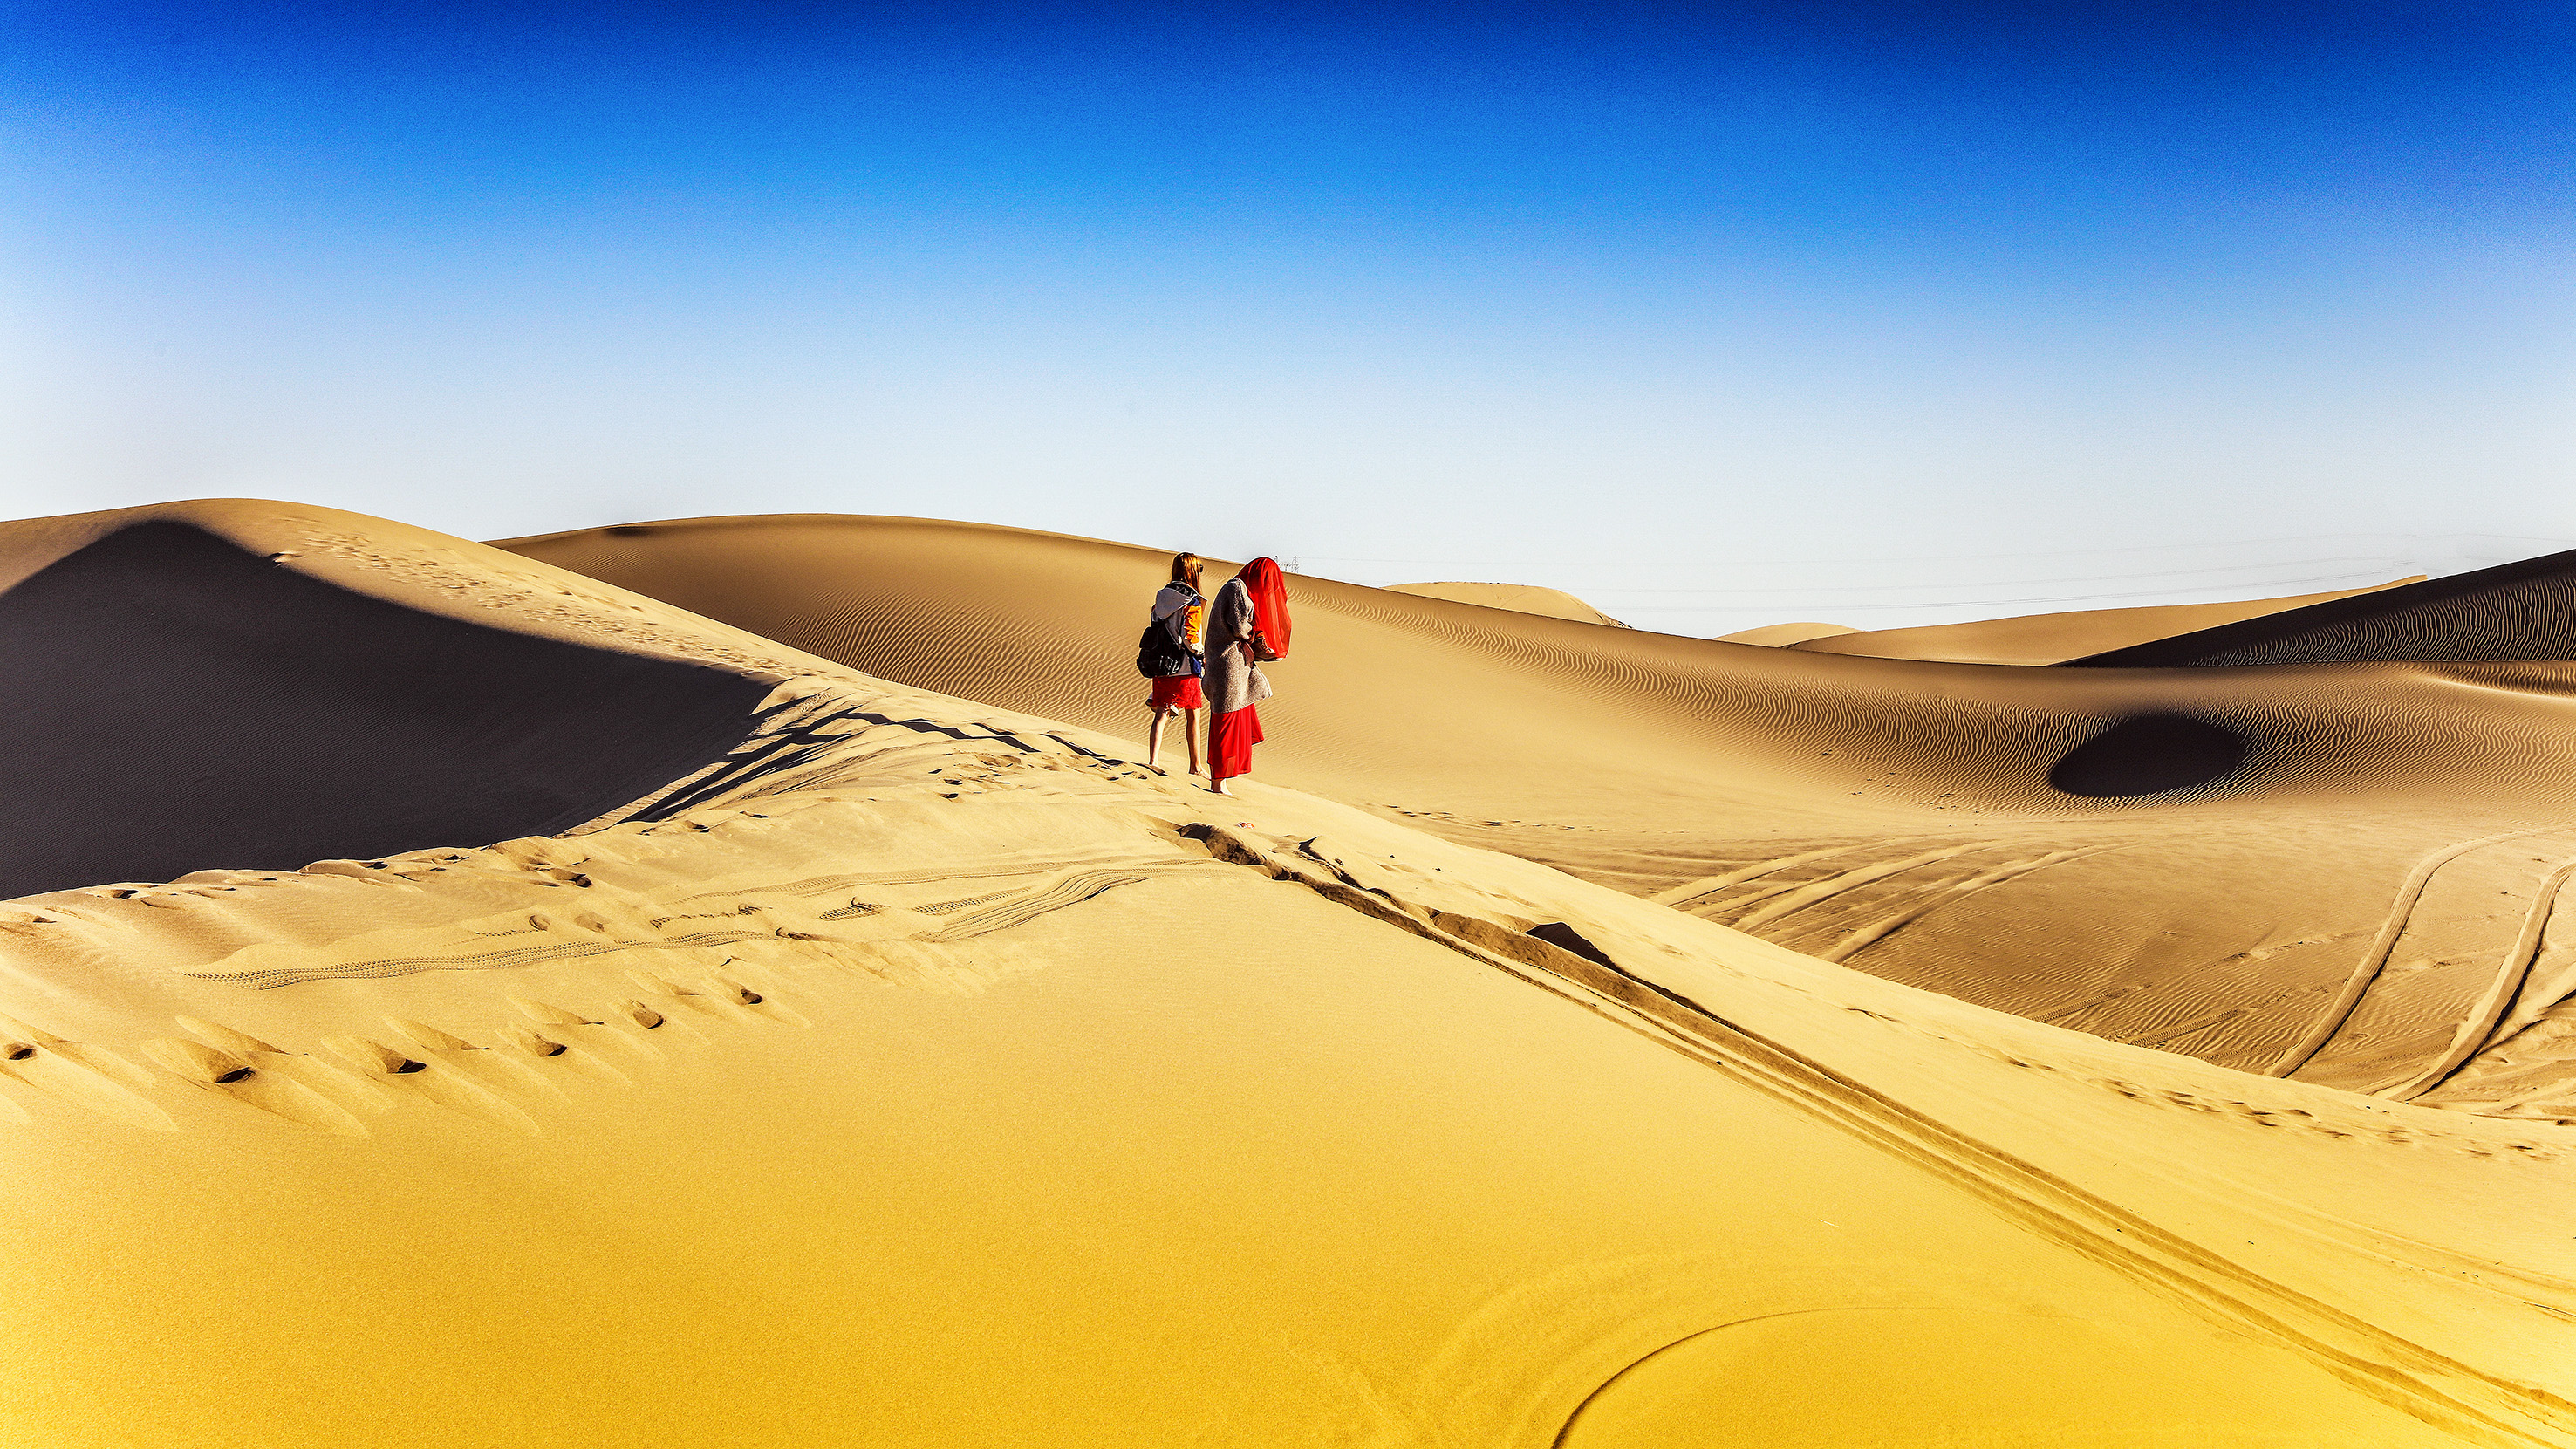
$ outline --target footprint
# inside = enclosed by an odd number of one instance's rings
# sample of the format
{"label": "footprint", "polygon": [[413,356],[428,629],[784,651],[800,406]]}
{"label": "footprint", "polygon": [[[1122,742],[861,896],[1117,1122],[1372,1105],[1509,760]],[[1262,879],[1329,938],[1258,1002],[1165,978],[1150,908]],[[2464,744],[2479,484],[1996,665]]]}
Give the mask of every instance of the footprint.
{"label": "footprint", "polygon": [[176,1019],[178,1025],[205,1044],[242,1060],[256,1070],[285,1076],[352,1113],[379,1114],[392,1110],[393,1099],[350,1073],[309,1054],[290,1053],[234,1029],[200,1019],[183,1016]]}
{"label": "footprint", "polygon": [[753,1014],[810,1028],[811,1021],[777,1000],[774,994],[755,989],[730,977],[719,975],[712,980],[721,993],[730,993],[729,999],[749,1008]]}
{"label": "footprint", "polygon": [[[620,1055],[639,1061],[655,1061],[663,1055],[653,1045],[618,1027],[551,1005],[522,998],[512,998],[512,1004],[539,1028],[541,1034],[570,1044],[588,1048],[597,1056]],[[641,1029],[645,1024],[629,1015],[625,1018]]]}
{"label": "footprint", "polygon": [[365,1038],[336,1036],[325,1043],[378,1085],[417,1094],[452,1109],[537,1136],[539,1127],[525,1112],[452,1062],[452,1054],[423,1048],[417,1053],[402,1051]]}
{"label": "footprint", "polygon": [[350,1137],[367,1137],[368,1131],[352,1112],[278,1071],[262,1071],[243,1056],[184,1039],[164,1038],[145,1043],[144,1051],[175,1074],[205,1090],[299,1124]]}
{"label": "footprint", "polygon": [[387,1024],[419,1050],[412,1053],[450,1064],[502,1094],[515,1087],[561,1094],[561,1089],[533,1065],[508,1052],[497,1052],[418,1021],[388,1017]]}
{"label": "footprint", "polygon": [[707,1017],[740,1022],[754,1018],[749,1005],[741,999],[739,987],[721,987],[711,981],[681,978],[665,973],[630,972],[630,978],[652,998],[669,1002],[683,1010]]}
{"label": "footprint", "polygon": [[506,1026],[499,1032],[507,1050],[523,1054],[540,1068],[552,1067],[570,1071],[619,1086],[632,1086],[632,1080],[586,1047],[578,1047],[537,1030],[516,1026]]}
{"label": "footprint", "polygon": [[0,1073],[48,1095],[148,1130],[175,1131],[176,1125],[162,1109],[139,1094],[150,1086],[150,1074],[103,1049],[73,1042],[5,1016],[0,1018]]}

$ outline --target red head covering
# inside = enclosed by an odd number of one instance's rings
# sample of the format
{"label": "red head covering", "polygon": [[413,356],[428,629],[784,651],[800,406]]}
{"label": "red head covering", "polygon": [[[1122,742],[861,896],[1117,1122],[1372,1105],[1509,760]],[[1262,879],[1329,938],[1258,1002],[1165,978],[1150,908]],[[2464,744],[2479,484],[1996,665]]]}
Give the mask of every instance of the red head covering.
{"label": "red head covering", "polygon": [[1245,583],[1255,610],[1255,626],[1274,657],[1285,657],[1289,649],[1291,626],[1283,571],[1273,558],[1260,557],[1247,564],[1239,576]]}

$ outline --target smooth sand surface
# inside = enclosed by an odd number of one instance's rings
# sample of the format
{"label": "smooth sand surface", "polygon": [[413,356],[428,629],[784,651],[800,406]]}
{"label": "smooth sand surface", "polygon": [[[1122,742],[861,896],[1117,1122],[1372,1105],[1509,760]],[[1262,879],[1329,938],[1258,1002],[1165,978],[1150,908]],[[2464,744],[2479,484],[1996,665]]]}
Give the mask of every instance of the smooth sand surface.
{"label": "smooth sand surface", "polygon": [[1629,627],[1569,593],[1551,588],[1501,583],[1435,582],[1391,585],[1394,592],[1574,621],[1623,628]]}
{"label": "smooth sand surface", "polygon": [[[1719,700],[1804,747],[1787,694],[1861,716],[1828,672],[1872,678],[1992,774],[2033,696],[1938,711],[1976,671],[1705,644],[1707,694],[1621,678],[1687,643],[1536,618],[1497,641],[1490,610],[1292,580],[1299,627],[1257,776],[1232,800],[1141,769],[1123,736],[885,680],[521,556],[323,509],[222,502],[0,527],[0,571],[19,578],[137,521],[178,520],[380,601],[529,637],[728,671],[764,690],[756,731],[720,762],[558,835],[444,842],[383,857],[56,890],[0,906],[0,1128],[13,1149],[0,1425],[15,1443],[159,1446],[1798,1446],[2410,1446],[2576,1444],[2576,1129],[2374,1098],[2102,1039],[1860,972],[1514,854],[1479,848],[1472,825],[1303,794],[1278,771],[1369,782],[1433,760],[1400,693],[1386,693],[1377,769],[1334,760],[1330,711],[1368,649],[1451,686],[1483,676],[1537,697],[1479,701],[1528,729],[1586,690],[1611,738],[1561,767],[1608,770],[1653,727],[1725,756]],[[806,627],[928,669],[1026,671],[1064,694],[1116,641],[1079,634],[1096,591],[1140,615],[1159,557],[1050,535],[878,520],[770,520],[531,544],[757,602],[803,587]],[[2372,666],[2373,686],[2518,698],[2512,669],[2472,682]],[[1838,781],[1775,751],[1777,809]],[[2137,691],[2123,672],[2048,671],[2059,691]],[[1057,622],[1023,657],[996,658],[1042,604]],[[1670,752],[1596,788],[1639,790]]]}
{"label": "smooth sand surface", "polygon": [[[1859,632],[1840,631],[1793,640],[1728,638],[1744,642],[1776,642],[1811,652],[1985,664],[2048,665],[2324,603],[2395,589],[2422,579],[2416,576],[2369,588],[2239,602],[2157,606],[2061,612],[1954,624]],[[1774,628],[1806,629],[1818,626],[1788,625]]]}

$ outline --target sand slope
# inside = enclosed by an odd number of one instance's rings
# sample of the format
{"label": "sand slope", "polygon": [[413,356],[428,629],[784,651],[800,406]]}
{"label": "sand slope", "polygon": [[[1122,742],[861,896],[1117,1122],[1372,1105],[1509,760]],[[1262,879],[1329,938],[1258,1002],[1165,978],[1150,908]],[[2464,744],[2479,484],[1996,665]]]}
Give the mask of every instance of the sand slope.
{"label": "sand slope", "polygon": [[573,645],[439,617],[314,579],[185,523],[147,520],[88,544],[0,594],[0,670],[11,703],[0,724],[0,897],[109,881],[172,878],[206,862],[289,870],[311,860],[558,831],[579,825],[722,756],[750,732],[764,687],[729,672]]}
{"label": "sand slope", "polygon": [[2099,668],[2160,667],[2300,663],[2401,659],[2446,660],[2562,660],[2576,654],[2576,550],[2339,599],[2067,660],[2069,664]]}
{"label": "sand slope", "polygon": [[1625,628],[1629,627],[1571,594],[1551,588],[1499,583],[1437,582],[1393,585],[1390,591],[1579,622]]}
{"label": "sand slope", "polygon": [[2333,601],[2400,588],[2415,579],[2367,588],[2251,601],[2073,611],[1954,624],[1810,636],[1787,645],[1813,652],[1985,664],[2047,665]]}
{"label": "sand slope", "polygon": [[1716,642],[1748,644],[1775,647],[1786,647],[1807,641],[1860,632],[1844,626],[1809,622],[1796,622],[1759,627],[1717,637]]}
{"label": "sand slope", "polygon": [[[0,1202],[14,1286],[0,1313],[13,1373],[0,1418],[17,1442],[158,1445],[1575,1445],[2515,1445],[2576,1443],[2576,1251],[2563,1229],[2576,1134],[2265,1079],[2004,1015],[1825,963],[1628,894],[1261,781],[1227,802],[1141,771],[1115,737],[880,681],[490,550],[315,509],[162,509],[252,546],[318,548],[375,597],[730,670],[768,688],[762,727],[685,794],[567,833],[257,873],[208,868],[170,885],[55,891],[0,909],[0,1126],[21,1189]],[[1043,536],[912,528],[1014,557],[1124,566],[1120,553]],[[1307,641],[1363,616],[1311,608],[1282,681],[1305,680]],[[990,649],[994,610],[908,647]],[[72,528],[0,536],[59,557]],[[846,591],[820,617],[871,627]]]}
{"label": "sand slope", "polygon": [[[1263,776],[1647,896],[1828,960],[2015,1013],[2237,1067],[2491,1111],[2576,1119],[2576,946],[2549,931],[2559,864],[2576,860],[2576,784],[2557,760],[2576,715],[2566,665],[2365,663],[2266,671],[2024,670],[1752,648],[1511,615],[1311,578],[1292,582],[1301,625],[1259,765]],[[784,517],[669,523],[513,542],[512,549],[739,625],[881,677],[1135,736],[1143,689],[1124,656],[1161,565],[1153,552],[1057,535],[889,518]],[[2164,717],[2218,738],[2215,754],[2175,742]]]}

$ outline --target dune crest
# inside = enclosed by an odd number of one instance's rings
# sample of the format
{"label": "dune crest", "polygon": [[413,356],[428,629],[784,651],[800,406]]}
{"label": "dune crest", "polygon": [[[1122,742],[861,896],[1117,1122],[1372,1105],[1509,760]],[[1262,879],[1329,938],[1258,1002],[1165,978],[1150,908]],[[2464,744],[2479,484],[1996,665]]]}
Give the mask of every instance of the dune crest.
{"label": "dune crest", "polygon": [[136,523],[78,548],[0,594],[0,678],[7,678],[12,708],[0,715],[0,795],[10,802],[0,843],[0,898],[107,881],[171,879],[206,862],[279,871],[311,860],[571,829],[722,756],[751,731],[764,687],[731,672],[576,645],[439,617],[314,579],[187,524],[156,520]]}
{"label": "dune crest", "polygon": [[1432,582],[1388,586],[1394,592],[1566,620],[1625,628],[1629,627],[1569,593],[1546,587],[1500,583]]}
{"label": "dune crest", "polygon": [[2327,601],[2067,660],[2069,666],[2097,668],[2183,667],[2390,660],[2498,661],[2565,660],[2576,655],[2576,550]]}
{"label": "dune crest", "polygon": [[2422,580],[2417,576],[2367,588],[2240,602],[2073,611],[1944,625],[1837,634],[1796,641],[1788,646],[1813,652],[1984,664],[2047,665],[2335,601],[2397,589]]}
{"label": "dune crest", "polygon": [[1735,643],[1773,647],[1786,647],[1805,642],[1859,632],[1845,626],[1820,623],[1802,622],[1764,626],[1717,637],[1714,642]]}

